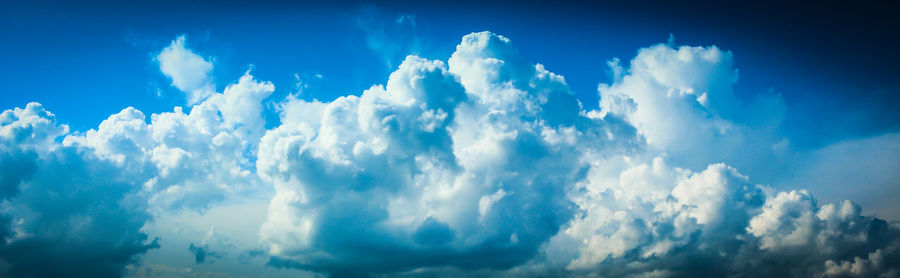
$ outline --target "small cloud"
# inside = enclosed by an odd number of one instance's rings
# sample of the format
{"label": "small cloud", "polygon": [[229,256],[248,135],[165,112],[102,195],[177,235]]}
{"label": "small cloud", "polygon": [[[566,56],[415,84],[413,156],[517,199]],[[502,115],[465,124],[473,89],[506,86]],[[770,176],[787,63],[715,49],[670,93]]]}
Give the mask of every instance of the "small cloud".
{"label": "small cloud", "polygon": [[186,39],[186,35],[180,35],[169,46],[165,48],[156,56],[161,72],[172,80],[172,86],[187,94],[189,105],[197,104],[212,94],[215,90],[211,75],[213,64],[209,61],[198,55],[185,47]]}

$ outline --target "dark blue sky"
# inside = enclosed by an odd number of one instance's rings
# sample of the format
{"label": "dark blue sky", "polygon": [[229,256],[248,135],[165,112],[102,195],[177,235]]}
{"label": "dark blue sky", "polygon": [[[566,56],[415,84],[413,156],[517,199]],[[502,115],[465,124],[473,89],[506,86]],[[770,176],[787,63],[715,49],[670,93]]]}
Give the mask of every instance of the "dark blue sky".
{"label": "dark blue sky", "polygon": [[167,111],[185,101],[159,72],[153,56],[179,34],[188,35],[188,46],[206,57],[214,57],[216,83],[219,91],[251,66],[256,77],[276,83],[275,100],[296,91],[294,72],[308,84],[302,97],[329,100],[341,95],[358,94],[373,84],[383,83],[406,54],[414,53],[428,58],[445,60],[463,35],[486,29],[510,38],[529,60],[544,64],[550,70],[564,76],[586,108],[597,107],[597,83],[607,82],[606,61],[616,57],[628,62],[639,48],[662,42],[672,33],[678,45],[715,45],[733,52],[741,75],[735,93],[747,98],[770,89],[785,96],[789,108],[784,127],[794,146],[816,147],[835,140],[873,135],[898,129],[900,113],[894,108],[898,102],[898,33],[897,8],[877,2],[830,5],[818,3],[767,4],[702,2],[670,3],[659,1],[578,3],[484,2],[343,2],[336,4],[263,2],[251,5],[234,1],[181,3],[175,1],[62,3],[34,1],[4,1],[0,10],[0,102],[5,108],[22,107],[29,101],[39,101],[78,131],[93,127],[108,116],[130,105],[149,113]]}

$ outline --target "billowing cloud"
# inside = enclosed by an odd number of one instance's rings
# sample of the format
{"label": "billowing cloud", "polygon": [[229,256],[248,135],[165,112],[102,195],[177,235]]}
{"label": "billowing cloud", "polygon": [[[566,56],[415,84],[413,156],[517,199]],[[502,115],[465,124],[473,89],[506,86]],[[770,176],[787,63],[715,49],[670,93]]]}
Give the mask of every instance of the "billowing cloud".
{"label": "billowing cloud", "polygon": [[136,184],[129,173],[124,173],[113,164],[78,145],[59,144],[56,139],[68,132],[67,126],[58,124],[54,115],[37,103],[30,103],[23,109],[6,110],[0,117],[0,169],[4,169],[0,178],[3,188],[0,205],[0,264],[4,276],[21,277],[113,277],[122,275],[124,266],[135,262],[135,256],[158,246],[155,240],[151,240],[139,229],[149,217],[146,211],[146,204],[140,201],[140,184]]}
{"label": "billowing cloud", "polygon": [[664,44],[658,44],[638,51],[637,55],[625,69],[616,58],[609,63],[615,82],[599,85],[601,113],[620,115],[637,128],[646,141],[650,151],[668,154],[669,160],[682,165],[696,169],[715,162],[724,162],[749,172],[758,178],[764,178],[768,180],[782,168],[790,146],[789,141],[779,136],[777,132],[785,112],[785,104],[779,95],[772,93],[760,94],[745,104],[734,96],[733,87],[739,76],[732,53],[715,47],[694,47],[686,46],[674,47]]}
{"label": "billowing cloud", "polygon": [[[119,276],[136,265],[140,255],[163,244],[147,235],[147,224],[176,229],[178,225],[165,219],[185,210],[203,215],[225,201],[272,196],[258,232],[258,245],[247,244],[247,236],[235,237],[241,246],[215,242],[212,227],[200,243],[195,236],[176,249],[199,267],[211,258],[249,262],[267,258],[267,266],[340,275],[392,274],[397,275],[457,274],[622,277],[643,276],[895,277],[900,267],[900,225],[869,216],[853,201],[819,202],[811,190],[779,190],[763,183],[776,179],[794,157],[788,140],[778,133],[786,105],[778,95],[767,93],[745,101],[732,92],[738,76],[731,53],[712,47],[676,47],[662,44],[641,49],[626,69],[618,60],[611,62],[614,82],[599,85],[600,109],[585,110],[562,77],[524,59],[506,37],[487,32],[466,35],[447,62],[408,56],[384,84],[330,101],[306,101],[289,95],[268,112],[262,102],[276,90],[271,82],[258,81],[248,72],[221,92],[215,92],[209,75],[213,64],[185,48],[182,36],[159,54],[160,70],[189,96],[189,107],[148,116],[131,106],[107,118],[96,129],[72,133],[37,103],[3,112],[0,123],[0,273],[12,276]],[[265,112],[278,113],[281,122],[266,130]],[[847,154],[839,145],[821,152],[823,156]],[[182,270],[156,265],[153,271],[177,273]],[[792,187],[815,186],[800,178]]]}
{"label": "billowing cloud", "polygon": [[[565,271],[610,275],[690,275],[699,273],[720,276],[760,273],[807,276],[836,271],[834,265],[878,251],[895,261],[894,251],[880,249],[896,243],[897,228],[881,220],[862,216],[858,206],[848,202],[819,205],[807,191],[778,192],[767,186],[755,184],[737,169],[715,161],[754,166],[763,161],[780,164],[789,144],[776,133],[785,105],[777,95],[765,94],[744,105],[731,92],[738,75],[731,54],[717,48],[654,46],[640,51],[627,70],[612,62],[617,81],[600,87],[601,111],[585,111],[569,91],[562,77],[524,60],[506,38],[485,32],[465,36],[447,64],[411,56],[392,74],[386,87],[375,86],[359,96],[344,97],[330,103],[291,101],[282,115],[285,124],[267,133],[260,146],[258,168],[263,178],[275,184],[277,192],[260,235],[274,257],[272,265],[326,271],[393,271],[452,266],[464,269],[504,269],[529,261],[515,271]],[[668,165],[667,161],[703,169],[699,172]],[[373,254],[393,254],[387,259],[373,259]],[[785,258],[786,264],[766,263]],[[306,108],[294,113],[290,106]]]}
{"label": "billowing cloud", "polygon": [[723,164],[714,164],[699,173],[667,165],[660,157],[651,163],[634,165],[622,171],[593,169],[583,184],[582,193],[574,198],[580,208],[578,216],[552,240],[547,249],[548,262],[542,262],[541,268],[554,269],[563,268],[578,273],[595,273],[612,277],[639,275],[686,276],[730,276],[799,277],[818,276],[832,268],[830,261],[850,260],[880,250],[890,250],[889,262],[881,265],[897,266],[896,246],[900,243],[898,226],[875,218],[863,216],[859,206],[848,201],[837,204],[820,204],[806,191],[777,192],[768,187],[754,184],[735,169]]}
{"label": "billowing cloud", "polygon": [[[721,276],[761,273],[779,276],[805,276],[833,272],[845,261],[875,253],[890,259],[880,265],[895,266],[896,251],[884,249],[896,242],[897,228],[881,220],[861,215],[859,207],[849,202],[819,205],[807,191],[780,192],[754,182],[735,168],[716,161],[752,166],[764,161],[780,166],[790,146],[776,133],[785,105],[776,94],[762,95],[745,104],[735,98],[731,88],[738,79],[731,53],[716,48],[655,46],[640,51],[627,70],[612,62],[615,83],[600,86],[601,111],[584,111],[561,77],[523,59],[506,38],[485,32],[465,36],[447,64],[411,56],[391,75],[386,87],[376,86],[357,96],[346,96],[329,103],[291,100],[283,106],[282,126],[269,131],[262,139],[257,167],[261,176],[277,187],[261,236],[273,258],[271,265],[340,273],[347,271],[386,272],[448,267],[463,269],[505,269],[519,265],[514,271],[593,273],[609,276],[703,274]],[[783,260],[788,263],[774,264],[766,260]],[[671,161],[689,168],[669,166]],[[769,165],[752,169],[765,172]]]}
{"label": "billowing cloud", "polygon": [[[447,64],[409,56],[392,75],[385,87],[374,86],[359,96],[342,97],[330,103],[307,103],[293,100],[282,116],[307,117],[299,119],[286,118],[281,121],[288,123],[266,133],[261,142],[257,167],[261,176],[277,187],[261,236],[274,258],[271,264],[329,271],[395,271],[427,266],[453,266],[466,269],[510,267],[525,262],[571,217],[570,204],[565,195],[567,185],[579,180],[589,165],[578,157],[582,145],[593,145],[590,151],[602,153],[634,145],[634,130],[627,125],[583,114],[561,77],[523,61],[506,38],[484,32],[467,36]],[[492,52],[508,55],[507,63],[485,54]],[[291,112],[296,108],[322,113],[315,115]]]}
{"label": "billowing cloud", "polygon": [[[140,110],[129,107],[103,121],[95,130],[70,133],[67,126],[58,124],[54,116],[37,103],[6,111],[0,117],[0,164],[0,184],[3,246],[0,250],[0,264],[7,275],[30,277],[78,276],[91,277],[121,276],[127,265],[135,263],[138,255],[159,246],[158,241],[150,240],[142,228],[155,215],[183,210],[202,211],[229,195],[258,191],[261,186],[258,176],[252,171],[257,144],[264,131],[262,100],[275,91],[272,83],[255,81],[248,71],[237,83],[227,86],[223,93],[213,93],[186,113],[180,106],[169,112],[151,115],[149,120]],[[183,43],[182,38],[166,51]]]}
{"label": "billowing cloud", "polygon": [[144,114],[137,109],[129,107],[103,121],[97,129],[90,130],[83,134],[66,137],[65,143],[89,146],[100,156],[125,169],[132,169],[140,174],[143,189],[150,194],[149,201],[156,208],[178,208],[205,209],[210,202],[222,199],[225,195],[259,187],[258,179],[252,171],[252,161],[248,156],[255,151],[256,145],[263,131],[262,106],[261,101],[275,90],[271,83],[257,81],[247,72],[237,83],[227,86],[223,93],[216,93],[203,102],[191,108],[188,114],[179,106],[172,112],[151,115],[149,124]]}

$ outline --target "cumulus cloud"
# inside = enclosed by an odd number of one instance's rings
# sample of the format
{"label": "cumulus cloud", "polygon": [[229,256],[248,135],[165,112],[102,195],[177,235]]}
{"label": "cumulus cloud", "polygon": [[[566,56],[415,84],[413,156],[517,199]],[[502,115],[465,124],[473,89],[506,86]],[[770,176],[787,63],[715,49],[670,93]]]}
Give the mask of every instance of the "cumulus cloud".
{"label": "cumulus cloud", "polygon": [[785,104],[779,95],[772,93],[761,94],[748,101],[741,101],[734,96],[733,87],[739,76],[732,53],[713,46],[709,47],[674,46],[662,44],[638,50],[637,55],[625,69],[617,59],[609,63],[615,81],[610,84],[601,84],[599,88],[601,113],[619,115],[637,128],[645,139],[650,150],[668,154],[671,161],[697,170],[712,162],[724,162],[748,171],[757,178],[768,178],[782,167],[789,148],[789,141],[776,133],[784,114]]}
{"label": "cumulus cloud", "polygon": [[124,266],[135,262],[135,255],[159,246],[139,229],[149,217],[139,196],[140,184],[136,184],[130,175],[122,172],[112,163],[79,146],[58,144],[57,138],[68,132],[67,126],[58,124],[53,114],[47,111],[39,103],[30,103],[23,109],[6,110],[0,117],[0,153],[3,157],[0,161],[0,182],[4,187],[0,209],[0,237],[0,264],[3,276],[20,277],[112,277],[121,275]]}
{"label": "cumulus cloud", "polygon": [[[529,273],[673,276],[705,275],[710,276],[749,275],[801,276],[820,275],[897,241],[897,227],[882,220],[863,216],[858,206],[849,202],[821,205],[806,191],[780,192],[755,182],[728,164],[747,165],[754,173],[782,164],[790,143],[776,134],[785,106],[776,94],[764,94],[748,101],[738,100],[731,90],[738,77],[731,53],[712,47],[677,47],[662,44],[640,50],[628,69],[613,61],[614,83],[600,85],[601,109],[587,112],[571,94],[563,77],[524,60],[506,37],[484,32],[466,35],[447,63],[409,56],[389,78],[387,85],[325,103],[290,100],[283,105],[282,125],[267,132],[261,141],[257,171],[277,188],[260,235],[273,258],[270,265],[336,273],[376,272],[490,269]],[[887,265],[897,265],[891,251]]]}
{"label": "cumulus cloud", "polygon": [[[821,205],[806,191],[777,192],[768,187],[753,184],[735,169],[722,164],[714,164],[699,173],[667,165],[658,157],[650,164],[637,164],[622,171],[592,170],[584,184],[583,193],[574,198],[580,208],[578,216],[559,234],[551,240],[547,250],[549,260],[540,267],[551,269],[564,267],[576,273],[595,273],[611,277],[656,274],[666,276],[727,276],[804,277],[820,275],[831,267],[829,261],[852,259],[898,243],[898,227],[879,219],[863,216],[859,207],[851,202]],[[897,253],[889,256],[894,261],[887,265],[897,266]]]}
{"label": "cumulus cloud", "polygon": [[173,40],[170,45],[162,50],[156,57],[161,72],[172,80],[172,86],[187,94],[187,99],[189,105],[197,104],[215,92],[214,84],[210,75],[213,68],[213,64],[185,47],[186,37],[182,35]]}
{"label": "cumulus cloud", "polygon": [[[780,191],[757,180],[769,181],[791,157],[789,140],[777,135],[785,105],[779,96],[767,93],[748,100],[736,98],[732,88],[738,77],[732,54],[714,47],[692,47],[661,44],[641,49],[626,69],[617,59],[610,63],[615,81],[599,85],[600,109],[587,111],[573,95],[563,77],[524,59],[509,39],[486,31],[465,36],[447,62],[407,56],[385,84],[330,101],[305,101],[289,95],[275,107],[281,123],[266,131],[264,100],[275,91],[273,83],[257,80],[248,72],[217,93],[209,75],[213,64],[185,47],[181,36],[159,54],[160,70],[174,81],[172,85],[188,94],[190,107],[149,115],[129,106],[86,132],[71,132],[37,102],[0,114],[0,273],[10,276],[119,276],[136,264],[140,255],[161,245],[141,228],[184,210],[203,214],[224,201],[273,191],[264,220],[258,230],[259,246],[226,246],[212,228],[203,240],[175,248],[197,264],[228,259],[223,250],[234,251],[242,262],[268,256],[267,265],[339,275],[393,274],[398,275],[456,274],[630,277],[735,276],[794,277],[896,276],[900,265],[900,226],[866,215],[860,206],[849,201],[820,203],[807,189]],[[160,272],[182,271],[155,265]]]}
{"label": "cumulus cloud", "polygon": [[[281,116],[309,117],[300,119],[284,118],[286,124],[267,132],[261,141],[257,169],[262,177],[275,185],[277,193],[270,206],[268,220],[262,227],[261,234],[275,265],[329,271],[394,271],[430,266],[452,266],[462,268],[506,268],[526,262],[573,215],[565,194],[567,187],[583,176],[588,164],[577,156],[585,145],[599,155],[635,145],[634,130],[620,121],[608,121],[583,113],[562,78],[539,66],[526,63],[506,38],[485,32],[466,36],[448,63],[409,56],[392,75],[386,86],[374,86],[359,96],[342,97],[330,103],[306,103],[295,99]],[[321,107],[319,116],[292,112],[292,107]]]}
{"label": "cumulus cloud", "polygon": [[[261,101],[275,91],[272,83],[256,81],[248,72],[221,93],[211,93],[187,113],[180,106],[169,112],[147,116],[137,109],[129,107],[103,121],[96,129],[70,133],[67,126],[58,124],[54,116],[37,103],[5,111],[0,118],[0,175],[0,210],[4,243],[0,251],[0,262],[4,274],[16,277],[43,277],[64,276],[105,277],[122,275],[126,265],[135,263],[138,255],[160,245],[149,238],[141,228],[156,215],[184,210],[204,211],[228,195],[259,191],[262,183],[254,172],[256,146],[264,132]],[[183,37],[163,52],[182,51]]]}
{"label": "cumulus cloud", "polygon": [[237,83],[227,86],[223,93],[215,93],[203,102],[193,107],[186,114],[182,107],[176,107],[174,111],[151,115],[149,124],[144,114],[137,109],[129,107],[103,121],[97,129],[90,130],[83,134],[65,137],[64,143],[89,146],[100,156],[123,168],[134,170],[142,182],[142,188],[149,193],[149,201],[155,208],[168,209],[188,208],[201,210],[206,208],[210,202],[223,199],[225,195],[259,187],[258,177],[251,171],[253,164],[252,155],[263,132],[262,105],[261,101],[274,91],[272,83],[255,81],[248,71]]}

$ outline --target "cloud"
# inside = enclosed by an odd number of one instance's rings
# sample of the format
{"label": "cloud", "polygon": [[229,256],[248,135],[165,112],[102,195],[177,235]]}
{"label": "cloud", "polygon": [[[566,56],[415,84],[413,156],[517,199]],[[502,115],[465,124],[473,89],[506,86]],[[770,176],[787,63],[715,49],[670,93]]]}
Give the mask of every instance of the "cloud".
{"label": "cloud", "polygon": [[[831,268],[834,260],[848,260],[900,244],[897,225],[862,215],[859,206],[847,201],[837,204],[820,205],[807,191],[777,192],[766,186],[755,185],[733,168],[720,164],[711,165],[699,173],[666,165],[662,159],[657,158],[650,164],[638,164],[621,171],[611,171],[595,168],[589,173],[582,192],[576,199],[580,214],[551,240],[546,251],[547,261],[541,261],[535,266],[524,266],[518,271],[539,272],[564,268],[573,273],[592,273],[610,277],[661,275],[665,277],[745,275],[771,277],[799,277],[820,276]],[[888,273],[897,267],[897,253],[891,250],[892,254],[885,256],[890,263],[875,273]]]}
{"label": "cloud", "polygon": [[785,164],[790,142],[777,133],[786,108],[784,102],[779,95],[772,93],[760,94],[745,104],[734,96],[733,87],[739,76],[732,53],[715,47],[698,47],[659,44],[646,48],[640,49],[626,70],[617,59],[609,62],[615,81],[611,84],[601,84],[599,88],[601,113],[613,114],[624,118],[638,129],[652,151],[666,153],[671,161],[697,170],[712,162],[724,162],[745,170],[757,178],[763,178],[768,181]]}
{"label": "cloud", "polygon": [[[485,275],[637,277],[732,276],[800,277],[896,276],[900,265],[900,226],[868,215],[851,201],[821,202],[804,188],[829,177],[820,171],[839,168],[840,157],[888,162],[872,172],[886,172],[893,160],[872,150],[891,145],[893,135],[839,144],[816,152],[809,158],[822,163],[790,164],[800,156],[779,132],[786,105],[776,93],[765,93],[750,99],[737,99],[732,91],[738,76],[731,53],[714,47],[657,45],[639,50],[626,69],[617,59],[609,63],[615,81],[599,85],[600,109],[587,111],[570,91],[564,77],[524,59],[509,39],[486,31],[466,35],[446,62],[408,55],[383,85],[330,101],[308,101],[289,95],[274,107],[262,104],[275,90],[273,83],[256,80],[249,71],[217,93],[210,78],[212,64],[184,47],[184,37],[179,37],[157,57],[162,72],[173,79],[173,85],[188,94],[190,107],[148,116],[132,106],[110,116],[93,130],[71,132],[37,102],[0,113],[0,274],[12,277],[157,275],[216,275],[205,262],[267,263],[266,273],[288,276],[284,269],[298,269],[334,275]],[[174,248],[189,264],[137,266],[143,253],[159,248],[167,235],[176,236],[180,226],[189,226]],[[809,169],[795,181],[796,189],[781,190],[765,184],[796,168]],[[263,113],[278,113],[281,124],[267,130]],[[231,269],[252,273],[242,264]],[[224,227],[222,237],[211,227]],[[209,228],[201,243],[194,242]]]}
{"label": "cloud", "polygon": [[[737,77],[730,53],[715,48],[657,45],[639,51],[627,70],[615,61],[611,63],[617,80],[611,85],[600,84],[601,113],[621,116],[648,140],[644,156],[596,159],[586,178],[572,196],[578,206],[577,215],[562,232],[552,239],[546,250],[547,261],[520,268],[524,271],[549,271],[563,267],[576,273],[594,273],[603,276],[712,276],[749,275],[789,277],[819,276],[834,269],[835,261],[847,261],[898,244],[898,227],[879,219],[862,215],[860,207],[848,201],[821,205],[805,190],[780,192],[770,187],[751,183],[749,177],[724,164],[711,164],[697,174],[689,169],[716,160],[750,167],[753,172],[777,176],[779,167],[789,168],[785,158],[797,155],[789,152],[787,140],[776,135],[785,104],[775,95],[762,95],[745,105],[734,99],[731,88]],[[886,267],[868,275],[893,273],[898,264],[896,252],[888,251]],[[800,179],[798,186],[817,184]],[[667,166],[670,161],[690,168]],[[768,168],[752,166],[768,162]]]}
{"label": "cloud", "polygon": [[878,277],[896,277],[900,274],[896,269],[884,270],[884,254],[880,248],[874,252],[869,253],[867,258],[855,257],[852,261],[841,261],[840,263],[830,260],[826,262],[826,271],[824,277],[871,277],[881,275]]}
{"label": "cloud", "polygon": [[4,189],[0,206],[0,237],[0,260],[3,276],[18,277],[113,277],[122,275],[124,266],[135,262],[135,256],[159,245],[139,229],[149,217],[139,195],[140,184],[136,184],[130,175],[119,170],[113,165],[80,146],[59,144],[56,139],[69,131],[66,126],[57,124],[54,115],[37,103],[29,103],[25,109],[5,110],[0,117],[0,149],[3,157],[0,161],[0,169],[5,169],[0,176]]}
{"label": "cloud", "polygon": [[[257,82],[248,72],[221,93],[211,93],[187,113],[179,106],[171,112],[150,115],[148,122],[144,113],[130,106],[104,120],[96,129],[70,133],[68,127],[57,123],[54,115],[37,103],[5,111],[0,116],[0,167],[0,234],[3,238],[0,255],[3,276],[24,277],[116,277],[126,273],[126,267],[138,263],[138,255],[160,246],[158,240],[151,240],[142,228],[156,216],[176,214],[180,210],[203,211],[230,195],[251,195],[266,190],[253,170],[257,143],[264,132],[262,100],[275,90],[270,82]],[[180,41],[163,52],[179,51]]]}
{"label": "cloud", "polygon": [[467,270],[492,269],[527,274],[599,274],[603,276],[724,276],[735,275],[814,276],[837,271],[834,265],[881,250],[878,271],[895,271],[897,253],[888,247],[898,243],[898,227],[865,215],[853,202],[820,205],[806,190],[782,192],[754,182],[729,164],[749,165],[752,173],[770,173],[791,155],[788,141],[777,134],[785,106],[779,96],[768,92],[745,103],[735,97],[732,88],[738,77],[731,54],[714,47],[679,47],[659,45],[640,50],[627,70],[613,61],[616,82],[600,86],[601,110],[584,111],[561,77],[523,59],[507,38],[483,31],[465,36],[447,63],[409,56],[390,77],[386,87],[375,86],[358,96],[348,96],[324,103],[291,99],[282,106],[282,125],[266,133],[261,142],[257,168],[263,179],[277,186],[261,236],[273,258],[269,265],[341,274],[408,271],[419,273],[452,268]]}
{"label": "cloud", "polygon": [[65,143],[91,147],[97,155],[123,168],[133,170],[147,193],[153,209],[174,209],[185,208],[203,210],[211,203],[223,199],[226,195],[259,188],[258,178],[251,170],[253,164],[252,155],[263,132],[262,101],[274,91],[274,86],[267,82],[257,82],[247,71],[237,83],[226,87],[223,93],[215,93],[203,102],[192,107],[188,114],[179,106],[174,111],[151,115],[150,122],[146,122],[146,116],[139,110],[129,107],[103,121],[98,128],[79,134],[65,137]]}
{"label": "cloud", "polygon": [[[358,96],[344,96],[330,103],[316,104],[294,99],[281,116],[308,117],[304,119],[283,118],[286,124],[267,132],[260,144],[257,168],[261,176],[277,188],[260,235],[273,258],[272,265],[335,272],[347,271],[395,271],[431,266],[452,266],[467,269],[511,267],[526,262],[573,215],[565,195],[567,184],[574,184],[588,167],[577,155],[581,146],[593,145],[588,151],[603,153],[614,147],[634,144],[634,130],[618,121],[606,121],[579,112],[579,105],[560,76],[547,72],[542,66],[525,63],[506,38],[485,32],[468,35],[447,64],[410,55],[390,77],[386,86],[375,86]],[[290,111],[305,106],[322,107],[320,116]],[[509,62],[496,60],[490,53],[502,53]]]}
{"label": "cloud", "polygon": [[171,44],[160,52],[156,57],[161,72],[172,80],[172,86],[187,94],[187,100],[190,105],[197,104],[215,92],[213,81],[210,75],[213,68],[213,64],[185,47],[186,36],[182,35],[173,40]]}

